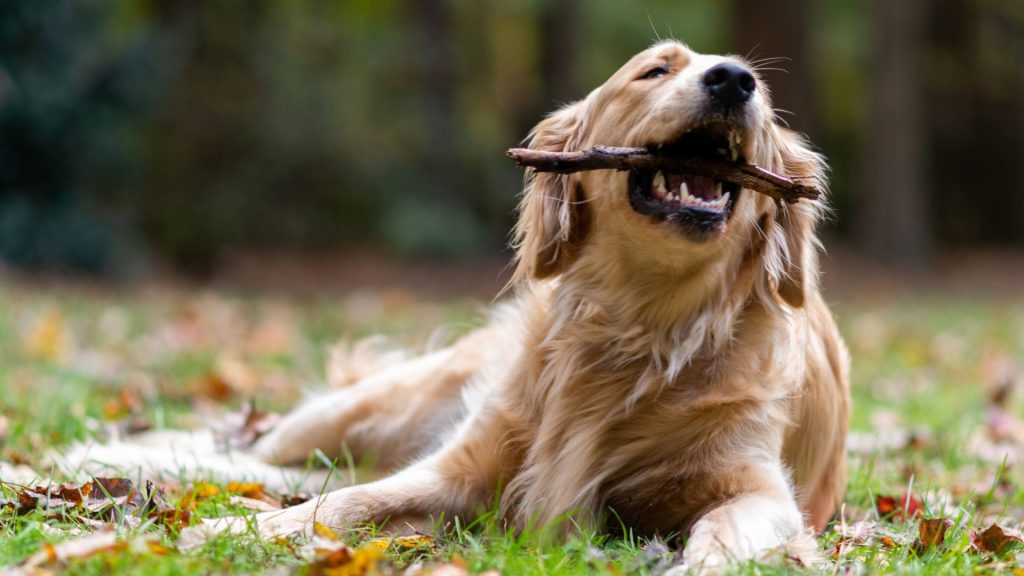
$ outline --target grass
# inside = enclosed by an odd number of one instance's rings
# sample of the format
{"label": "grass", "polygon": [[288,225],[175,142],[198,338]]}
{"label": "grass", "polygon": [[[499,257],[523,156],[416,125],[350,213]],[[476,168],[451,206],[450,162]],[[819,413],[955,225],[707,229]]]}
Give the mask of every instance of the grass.
{"label": "grass", "polygon": [[[87,438],[101,437],[133,418],[168,427],[200,426],[196,406],[233,409],[252,391],[264,407],[284,409],[308,390],[322,386],[327,347],[339,337],[385,333],[410,346],[429,339],[436,325],[447,324],[455,334],[474,324],[480,304],[472,302],[424,303],[408,292],[363,293],[335,299],[306,299],[152,289],[123,293],[91,289],[0,284],[0,460],[4,474],[16,463],[28,463],[45,479],[51,471],[42,467],[47,452]],[[829,530],[819,538],[830,571],[974,574],[1024,566],[1014,550],[1003,556],[972,552],[972,534],[994,522],[1019,529],[1024,507],[1018,460],[1024,456],[1024,442],[1015,416],[1024,407],[1015,395],[995,409],[988,392],[1018,377],[1024,365],[1024,302],[990,302],[980,297],[928,296],[857,302],[839,300],[834,306],[854,357],[852,429],[858,443],[850,455],[851,477],[843,513],[845,527]],[[380,566],[400,571],[413,564],[455,563],[474,573],[493,569],[505,574],[657,573],[668,557],[660,547],[639,539],[583,534],[566,544],[543,544],[531,536],[502,533],[486,518],[475,527],[449,526],[444,535],[414,546],[387,545]],[[221,536],[188,553],[175,550],[176,531],[145,523],[121,530],[126,541],[147,536],[150,543],[74,559],[49,568],[85,574],[319,571],[314,558],[296,542],[258,540],[250,535]],[[39,510],[19,515],[8,505],[0,509],[0,566],[15,566],[45,546],[87,533],[72,513],[55,516]],[[880,495],[900,498],[906,491],[921,497],[925,518],[947,518],[952,524],[942,545],[915,547],[920,519],[881,520],[875,504]],[[218,494],[200,502],[193,512],[196,517],[240,512],[220,485]],[[737,573],[788,573],[798,568],[787,562],[742,565]],[[178,506],[196,484],[188,480],[165,487],[169,501]],[[344,534],[353,548],[383,538],[377,533]],[[18,487],[5,483],[2,497],[16,501]],[[848,534],[859,527],[860,539]]]}

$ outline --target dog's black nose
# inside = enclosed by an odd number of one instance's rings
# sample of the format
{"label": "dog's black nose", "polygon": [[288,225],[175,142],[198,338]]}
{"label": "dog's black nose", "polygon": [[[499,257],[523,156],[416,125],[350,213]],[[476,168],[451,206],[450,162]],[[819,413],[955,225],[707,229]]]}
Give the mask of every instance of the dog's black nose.
{"label": "dog's black nose", "polygon": [[742,104],[748,101],[756,88],[756,81],[752,73],[742,66],[732,63],[722,63],[709,69],[703,76],[703,82],[711,97],[727,108]]}

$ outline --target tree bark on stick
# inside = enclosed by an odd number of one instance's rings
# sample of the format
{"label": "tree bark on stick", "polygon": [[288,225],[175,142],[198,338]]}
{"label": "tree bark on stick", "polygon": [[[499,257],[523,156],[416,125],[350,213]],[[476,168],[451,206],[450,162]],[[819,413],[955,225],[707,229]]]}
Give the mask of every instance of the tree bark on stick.
{"label": "tree bark on stick", "polygon": [[507,155],[518,165],[531,167],[541,172],[571,173],[590,170],[607,169],[623,171],[660,169],[698,174],[733,183],[745,188],[767,195],[777,200],[793,203],[802,198],[817,199],[821,193],[815,187],[800,183],[768,171],[755,165],[689,156],[678,156],[653,152],[646,148],[623,148],[598,146],[587,150],[572,152],[552,152],[521,148],[514,148],[507,151]]}

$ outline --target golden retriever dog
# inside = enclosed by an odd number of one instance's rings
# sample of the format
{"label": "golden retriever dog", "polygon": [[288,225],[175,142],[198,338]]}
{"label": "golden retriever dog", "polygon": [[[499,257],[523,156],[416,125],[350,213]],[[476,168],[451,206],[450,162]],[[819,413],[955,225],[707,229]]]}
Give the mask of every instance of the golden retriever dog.
{"label": "golden retriever dog", "polygon": [[[437,517],[470,519],[496,507],[511,529],[540,525],[562,533],[575,524],[601,529],[621,524],[639,533],[685,536],[684,567],[717,567],[780,547],[807,559],[814,556],[813,528],[821,529],[835,512],[846,482],[844,446],[849,410],[847,353],[819,289],[815,226],[824,209],[818,200],[784,204],[729,183],[687,173],[592,171],[573,174],[528,173],[514,236],[516,264],[510,301],[496,307],[488,323],[448,348],[382,368],[294,411],[252,446],[247,457],[272,465],[300,464],[317,448],[334,457],[347,448],[355,457],[372,454],[400,470],[382,480],[335,490],[303,505],[254,516],[261,534],[280,535],[311,530],[314,521],[336,528],[374,522],[394,530],[429,529]],[[568,152],[596,146],[670,146],[698,156],[735,155],[779,174],[824,187],[825,164],[802,137],[777,123],[766,87],[741,59],[701,54],[671,40],[639,53],[584,99],[558,110],[535,127],[529,138],[530,148]],[[214,521],[205,530],[244,527],[251,518]]]}

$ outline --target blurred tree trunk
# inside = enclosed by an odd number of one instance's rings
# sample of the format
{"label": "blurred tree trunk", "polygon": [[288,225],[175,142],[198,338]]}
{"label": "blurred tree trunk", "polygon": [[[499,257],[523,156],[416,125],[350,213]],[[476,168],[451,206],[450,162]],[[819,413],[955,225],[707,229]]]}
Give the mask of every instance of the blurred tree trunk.
{"label": "blurred tree trunk", "polygon": [[998,0],[990,2],[971,0],[946,0],[941,10],[935,10],[930,17],[929,43],[932,62],[927,100],[929,124],[928,143],[932,162],[929,172],[934,179],[932,189],[937,236],[947,245],[960,246],[970,243],[1010,244],[1024,241],[1024,193],[1024,177],[1019,170],[1006,170],[1010,166],[1019,166],[1024,159],[1024,67],[1024,21],[1020,0]]}
{"label": "blurred tree trunk", "polygon": [[536,65],[539,69],[540,91],[533,91],[527,103],[515,118],[515,133],[525,136],[540,119],[567,103],[582,99],[586,94],[580,82],[580,51],[584,40],[582,26],[583,17],[580,0],[549,0],[541,5],[538,11],[538,31],[540,42]]}
{"label": "blurred tree trunk", "polygon": [[461,152],[456,144],[457,121],[458,79],[456,56],[453,46],[453,37],[455,16],[452,11],[452,3],[447,0],[415,0],[409,3],[409,25],[413,35],[412,47],[417,51],[413,59],[419,67],[416,83],[423,98],[422,116],[426,123],[427,139],[423,150],[425,167],[431,181],[423,183],[434,194],[457,202],[465,192],[461,186]]}
{"label": "blurred tree trunk", "polygon": [[794,129],[808,134],[814,142],[822,137],[818,128],[813,77],[814,63],[811,34],[814,0],[775,0],[769,3],[762,0],[732,0],[733,26],[730,50],[753,60],[768,58],[787,58],[783,60],[765,63],[763,67],[782,69],[786,72],[765,69],[761,73],[772,89],[774,107],[782,112],[778,116]]}
{"label": "blurred tree trunk", "polygon": [[859,209],[857,226],[858,242],[870,256],[889,263],[918,268],[927,266],[931,257],[931,213],[924,180],[925,127],[922,113],[926,103],[922,84],[923,68],[923,25],[926,15],[926,0],[873,0],[870,23],[875,36],[872,43],[873,55],[869,70],[873,80],[869,85],[867,129],[864,141],[865,183],[858,196]]}
{"label": "blurred tree trunk", "polygon": [[544,94],[544,106],[549,110],[562,103],[578,100],[586,95],[581,93],[578,75],[582,17],[579,0],[549,0],[543,9],[542,20],[542,51],[540,60]]}

